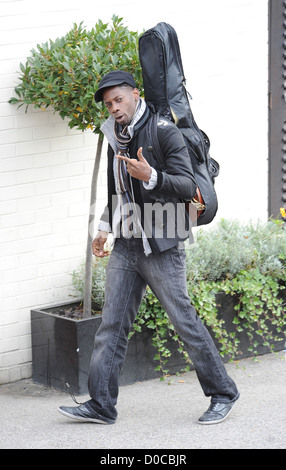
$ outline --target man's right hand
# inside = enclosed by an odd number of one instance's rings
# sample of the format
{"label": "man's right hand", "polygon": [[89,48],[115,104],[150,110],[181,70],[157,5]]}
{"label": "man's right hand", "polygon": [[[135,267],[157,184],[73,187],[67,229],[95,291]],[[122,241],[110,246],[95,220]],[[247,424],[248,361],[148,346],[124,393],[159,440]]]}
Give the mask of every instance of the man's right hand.
{"label": "man's right hand", "polygon": [[107,240],[108,234],[107,232],[103,231],[99,231],[96,236],[92,243],[92,251],[95,256],[100,257],[104,257],[109,255],[111,253],[107,250],[104,250],[104,246]]}

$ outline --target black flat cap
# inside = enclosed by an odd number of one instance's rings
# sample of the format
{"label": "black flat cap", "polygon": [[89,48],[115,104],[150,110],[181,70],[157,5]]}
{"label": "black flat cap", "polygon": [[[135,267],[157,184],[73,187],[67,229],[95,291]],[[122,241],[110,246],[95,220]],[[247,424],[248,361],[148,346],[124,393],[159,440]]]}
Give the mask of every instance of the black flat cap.
{"label": "black flat cap", "polygon": [[95,101],[98,102],[102,101],[103,97],[103,91],[107,88],[120,85],[124,83],[129,84],[132,88],[136,88],[136,84],[134,79],[132,75],[129,73],[124,71],[118,70],[114,70],[107,74],[103,77],[99,84],[98,90],[96,92],[94,96]]}

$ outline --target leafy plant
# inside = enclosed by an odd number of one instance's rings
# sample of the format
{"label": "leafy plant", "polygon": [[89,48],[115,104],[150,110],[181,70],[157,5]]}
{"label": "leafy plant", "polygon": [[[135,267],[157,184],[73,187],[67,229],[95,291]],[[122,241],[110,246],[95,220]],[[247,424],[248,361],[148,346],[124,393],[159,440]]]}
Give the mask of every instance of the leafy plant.
{"label": "leafy plant", "polygon": [[103,138],[100,127],[108,116],[108,112],[102,104],[94,102],[94,95],[98,87],[99,82],[104,75],[112,70],[120,68],[133,74],[139,90],[142,90],[142,78],[138,50],[138,33],[130,31],[122,23],[123,18],[112,15],[111,25],[104,24],[100,19],[91,31],[86,30],[82,23],[74,25],[72,29],[63,37],[59,38],[54,41],[50,40],[31,51],[31,55],[27,60],[25,65],[21,63],[20,68],[19,84],[15,88],[15,95],[8,101],[19,106],[26,105],[26,113],[29,106],[45,110],[50,108],[59,113],[62,118],[67,120],[70,128],[76,128],[84,131],[88,129],[98,135],[97,148],[91,186],[90,207],[85,268],[84,299],[84,316],[88,317],[91,313],[92,254],[91,248],[98,174],[102,150]]}
{"label": "leafy plant", "polygon": [[[271,220],[266,223],[248,224],[244,225],[236,221],[221,220],[216,227],[210,230],[202,228],[197,234],[196,244],[187,247],[187,275],[188,289],[192,303],[205,325],[210,328],[219,346],[220,354],[232,360],[239,356],[240,334],[246,330],[249,340],[249,351],[257,356],[257,348],[260,343],[272,351],[274,341],[283,340],[286,325],[285,294],[284,298],[286,275],[285,271],[286,257],[286,232],[281,221]],[[168,360],[171,354],[167,341],[169,337],[177,343],[178,351],[182,353],[186,361],[186,369],[190,364],[190,360],[164,309],[148,287],[130,336],[136,331],[141,332],[143,324],[153,331],[152,340],[157,352],[155,358],[158,362],[157,370],[161,370],[163,378],[168,374]],[[220,291],[234,297],[236,314],[233,320],[233,330],[227,331],[218,309],[217,296]]]}
{"label": "leafy plant", "polygon": [[188,261],[187,266],[187,275],[189,280],[195,282],[201,280],[220,280],[232,278],[242,270],[248,270],[254,267],[258,267],[262,272],[272,274],[284,279],[285,273],[286,237],[281,221],[271,220],[266,223],[257,222],[255,225],[253,223],[243,224],[238,221],[234,221],[222,219],[212,230],[206,229],[197,231],[196,242],[187,252]]}
{"label": "leafy plant", "polygon": [[26,112],[29,105],[45,110],[50,107],[64,119],[68,117],[68,124],[70,128],[77,128],[83,131],[89,129],[99,135],[101,126],[108,116],[108,112],[101,102],[96,104],[94,97],[99,82],[104,75],[112,70],[120,68],[133,74],[138,87],[142,89],[142,81],[141,70],[138,53],[138,33],[130,31],[122,23],[122,19],[113,14],[111,26],[100,21],[90,31],[86,30],[82,22],[78,25],[74,24],[72,29],[63,37],[38,45],[36,49],[32,49],[31,56],[27,58],[26,65],[20,63],[20,82],[15,88],[16,97],[12,97],[9,102],[21,106],[26,105]]}
{"label": "leafy plant", "polygon": [[[107,257],[103,258],[93,258],[92,265],[92,293],[91,298],[92,302],[91,307],[91,314],[95,315],[101,312],[104,301],[105,293],[105,279],[106,277],[105,272],[108,259]],[[85,290],[84,286],[85,280],[85,265],[83,262],[78,268],[72,272],[72,281],[74,289],[77,295],[76,296],[83,299]]]}
{"label": "leafy plant", "polygon": [[[268,274],[263,274],[257,267],[249,271],[241,271],[231,282],[229,281],[221,285],[221,289],[226,293],[231,295],[235,295],[238,300],[234,308],[237,312],[237,315],[232,322],[236,325],[236,331],[239,333],[245,330],[249,338],[250,345],[248,350],[257,356],[257,348],[259,345],[258,337],[262,338],[262,345],[272,350],[273,348],[273,342],[281,340],[279,333],[285,332],[286,320],[286,314],[284,301],[280,294],[281,290],[285,290],[285,286],[280,284],[278,279]],[[275,328],[276,333],[272,333]]]}

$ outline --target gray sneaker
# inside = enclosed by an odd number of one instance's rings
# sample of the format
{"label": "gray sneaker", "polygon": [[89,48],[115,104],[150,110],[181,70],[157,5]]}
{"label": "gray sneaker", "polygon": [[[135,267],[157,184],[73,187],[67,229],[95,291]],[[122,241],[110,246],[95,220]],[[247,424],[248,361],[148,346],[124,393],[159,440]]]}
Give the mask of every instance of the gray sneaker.
{"label": "gray sneaker", "polygon": [[199,418],[198,422],[201,424],[205,425],[216,424],[221,422],[225,420],[231,411],[233,407],[237,400],[234,401],[229,403],[212,403],[209,407],[207,411]]}
{"label": "gray sneaker", "polygon": [[63,406],[59,407],[58,411],[63,415],[70,418],[83,422],[89,422],[103,424],[114,424],[115,420],[104,417],[92,409],[87,403],[84,403],[79,406],[75,407],[67,407]]}

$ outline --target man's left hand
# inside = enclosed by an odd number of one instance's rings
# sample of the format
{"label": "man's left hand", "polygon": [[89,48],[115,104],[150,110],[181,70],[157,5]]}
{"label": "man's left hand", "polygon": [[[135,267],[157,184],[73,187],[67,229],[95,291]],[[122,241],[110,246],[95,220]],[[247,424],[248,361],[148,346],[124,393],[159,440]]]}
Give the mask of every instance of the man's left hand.
{"label": "man's left hand", "polygon": [[133,177],[142,181],[148,182],[151,176],[152,170],[149,164],[145,158],[143,156],[142,151],[142,147],[140,147],[137,153],[138,159],[139,160],[126,157],[120,155],[116,155],[117,158],[122,160],[126,162],[126,165],[128,173]]}

